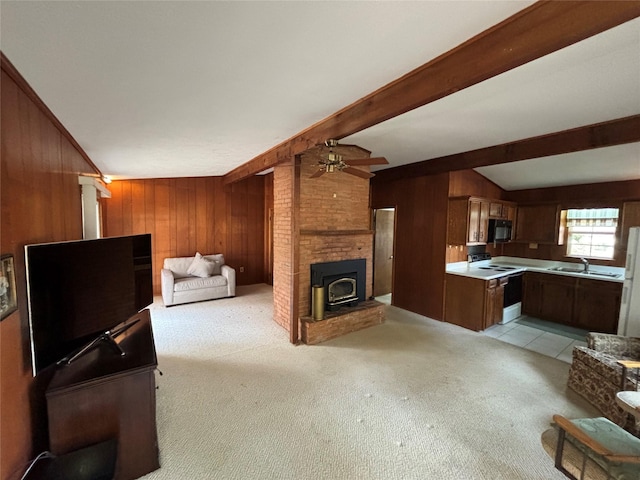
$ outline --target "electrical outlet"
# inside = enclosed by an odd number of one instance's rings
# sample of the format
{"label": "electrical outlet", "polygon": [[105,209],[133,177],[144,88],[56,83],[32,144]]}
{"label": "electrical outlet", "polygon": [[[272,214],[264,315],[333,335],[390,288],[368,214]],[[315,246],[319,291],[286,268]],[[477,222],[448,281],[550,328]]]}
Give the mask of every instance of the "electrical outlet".
{"label": "electrical outlet", "polygon": [[245,269],[244,265],[243,267],[242,265],[239,269],[240,273],[244,273]]}

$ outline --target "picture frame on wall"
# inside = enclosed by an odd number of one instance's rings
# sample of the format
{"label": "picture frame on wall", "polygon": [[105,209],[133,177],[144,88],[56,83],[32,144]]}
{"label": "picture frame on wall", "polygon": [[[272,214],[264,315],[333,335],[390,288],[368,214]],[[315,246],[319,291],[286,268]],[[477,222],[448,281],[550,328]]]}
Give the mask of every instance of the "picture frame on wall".
{"label": "picture frame on wall", "polygon": [[15,279],[14,256],[5,254],[0,256],[0,321],[7,317],[17,309],[16,283]]}

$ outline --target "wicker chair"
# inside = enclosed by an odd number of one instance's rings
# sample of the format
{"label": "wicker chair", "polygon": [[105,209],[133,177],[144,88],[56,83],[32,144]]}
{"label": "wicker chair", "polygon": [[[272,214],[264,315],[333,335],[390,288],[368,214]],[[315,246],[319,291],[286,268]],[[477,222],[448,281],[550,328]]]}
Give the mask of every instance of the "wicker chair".
{"label": "wicker chair", "polygon": [[616,393],[622,390],[638,390],[638,370],[624,368],[617,361],[622,360],[640,360],[640,338],[620,336],[616,335],[590,332],[587,336],[587,347],[574,347],[572,363],[569,371],[568,386],[600,410],[605,417],[636,435],[639,431],[634,418],[622,409],[616,402]]}

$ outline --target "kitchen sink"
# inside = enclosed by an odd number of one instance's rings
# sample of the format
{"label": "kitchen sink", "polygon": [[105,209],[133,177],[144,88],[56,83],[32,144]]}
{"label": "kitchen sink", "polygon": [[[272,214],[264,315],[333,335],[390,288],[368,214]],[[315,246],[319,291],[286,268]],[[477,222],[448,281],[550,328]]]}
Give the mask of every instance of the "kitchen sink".
{"label": "kitchen sink", "polygon": [[548,269],[551,271],[567,272],[572,273],[585,273],[583,268],[562,267],[554,267]]}
{"label": "kitchen sink", "polygon": [[614,278],[618,278],[620,274],[605,272],[591,271],[585,272],[583,268],[563,267],[553,267],[548,269],[549,271],[553,271],[573,273],[582,273],[580,274],[599,276]]}
{"label": "kitchen sink", "polygon": [[590,275],[603,276],[608,277],[615,278],[619,277],[619,274],[612,273],[606,272],[600,272],[590,271],[586,273]]}

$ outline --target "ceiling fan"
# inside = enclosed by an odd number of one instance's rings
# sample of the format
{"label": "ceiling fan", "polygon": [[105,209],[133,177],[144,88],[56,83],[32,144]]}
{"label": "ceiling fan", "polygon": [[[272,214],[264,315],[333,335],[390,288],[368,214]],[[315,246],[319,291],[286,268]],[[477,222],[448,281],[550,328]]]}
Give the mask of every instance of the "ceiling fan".
{"label": "ceiling fan", "polygon": [[354,168],[354,166],[375,165],[384,165],[389,163],[384,157],[350,159],[344,160],[342,155],[334,152],[333,149],[339,145],[337,140],[330,139],[324,142],[329,149],[327,156],[319,159],[319,169],[309,178],[316,178],[326,173],[332,173],[336,171],[340,171],[357,176],[364,179],[368,179],[374,176],[375,174]]}

